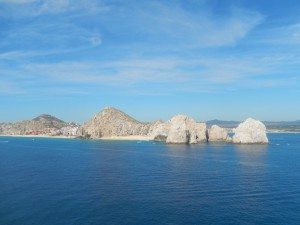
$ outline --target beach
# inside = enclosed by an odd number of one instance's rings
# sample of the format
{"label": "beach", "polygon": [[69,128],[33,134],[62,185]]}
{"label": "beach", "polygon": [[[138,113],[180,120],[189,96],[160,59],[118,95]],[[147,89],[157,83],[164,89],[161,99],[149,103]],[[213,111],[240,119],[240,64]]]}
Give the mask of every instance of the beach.
{"label": "beach", "polygon": [[[118,136],[104,137],[94,140],[128,140],[147,141],[152,140],[151,138],[147,136],[137,135],[130,135],[126,136]],[[22,137],[39,138],[64,138],[73,139],[78,137],[76,136],[65,136],[59,135],[61,136],[42,135],[0,135],[0,136],[7,137]]]}
{"label": "beach", "polygon": [[57,136],[59,135],[54,136],[48,135],[0,135],[1,138],[1,136],[4,137],[22,137],[37,138],[62,138],[73,139],[77,137],[75,136],[65,136],[61,135]]}

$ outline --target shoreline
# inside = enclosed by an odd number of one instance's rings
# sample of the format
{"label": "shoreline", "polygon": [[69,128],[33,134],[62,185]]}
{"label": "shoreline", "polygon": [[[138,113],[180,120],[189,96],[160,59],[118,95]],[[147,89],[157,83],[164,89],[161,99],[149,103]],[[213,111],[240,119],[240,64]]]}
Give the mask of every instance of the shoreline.
{"label": "shoreline", "polygon": [[277,130],[279,131],[275,130],[272,130],[274,131],[267,131],[267,133],[300,133],[300,131],[283,131]]}
{"label": "shoreline", "polygon": [[[118,136],[104,137],[93,139],[82,139],[85,140],[117,140],[122,141],[122,140],[141,141],[153,141],[153,139],[152,138],[148,136],[136,135],[129,135],[127,136]],[[80,139],[80,137],[76,136],[64,136],[60,135],[55,136],[47,135],[4,135],[0,134],[0,137],[22,137],[27,138],[45,138],[64,139]],[[285,133],[296,134],[300,133],[300,132],[294,131],[267,131],[267,133]]]}
{"label": "shoreline", "polygon": [[75,136],[59,136],[43,135],[2,135],[1,133],[0,137],[21,137],[36,138],[50,138],[65,139],[74,139],[77,137]]}
{"label": "shoreline", "polygon": [[143,141],[149,141],[153,140],[148,136],[136,135],[129,135],[127,136],[115,136],[107,137],[103,137],[96,139],[93,140],[126,140]]}
{"label": "shoreline", "polygon": [[[153,140],[151,138],[147,136],[135,135],[129,135],[127,136],[117,136],[105,137],[94,139],[85,139],[88,140],[126,140],[143,141],[149,141]],[[41,138],[48,138],[67,139],[75,139],[77,138],[80,139],[76,136],[60,136],[42,135],[0,135],[0,137],[16,137]]]}

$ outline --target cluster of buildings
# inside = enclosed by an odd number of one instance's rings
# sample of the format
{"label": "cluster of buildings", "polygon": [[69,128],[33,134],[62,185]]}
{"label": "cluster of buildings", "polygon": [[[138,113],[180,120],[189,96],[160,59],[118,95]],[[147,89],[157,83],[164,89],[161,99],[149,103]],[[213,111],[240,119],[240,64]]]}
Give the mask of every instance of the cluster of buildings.
{"label": "cluster of buildings", "polygon": [[70,124],[69,126],[63,127],[59,129],[57,128],[46,128],[39,130],[30,130],[25,132],[25,135],[41,135],[58,136],[76,136],[79,126],[74,124]]}

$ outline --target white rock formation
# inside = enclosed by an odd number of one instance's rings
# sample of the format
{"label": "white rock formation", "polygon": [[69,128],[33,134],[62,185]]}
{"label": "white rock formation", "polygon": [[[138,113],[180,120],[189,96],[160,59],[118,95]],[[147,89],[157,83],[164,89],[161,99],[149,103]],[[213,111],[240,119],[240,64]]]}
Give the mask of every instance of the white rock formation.
{"label": "white rock formation", "polygon": [[247,144],[256,143],[268,143],[268,139],[266,135],[266,129],[265,125],[261,122],[257,120],[251,119],[253,118],[248,118],[248,119],[241,123],[240,123],[238,127],[236,128],[235,133],[232,139],[234,144],[235,143]]}
{"label": "white rock formation", "polygon": [[191,118],[184,115],[178,115],[171,118],[170,123],[170,128],[167,139],[166,140],[167,143],[185,143],[189,144],[196,143],[202,141],[207,141],[206,134],[206,124],[204,123],[197,123],[192,119]]}
{"label": "white rock formation", "polygon": [[168,135],[170,128],[170,121],[165,122],[159,121],[155,121],[151,126],[149,130],[148,136],[153,140],[161,141],[165,141]]}
{"label": "white rock formation", "polygon": [[79,128],[78,135],[84,137],[92,138],[96,138],[116,136],[141,135],[147,136],[151,124],[147,123],[142,123],[134,119],[123,112],[111,107],[106,107],[105,109],[95,114],[90,120],[85,123]]}
{"label": "white rock formation", "polygon": [[209,129],[208,134],[208,140],[211,141],[225,141],[229,142],[230,140],[230,138],[229,138],[227,130],[224,128],[222,128],[217,125],[214,125]]}

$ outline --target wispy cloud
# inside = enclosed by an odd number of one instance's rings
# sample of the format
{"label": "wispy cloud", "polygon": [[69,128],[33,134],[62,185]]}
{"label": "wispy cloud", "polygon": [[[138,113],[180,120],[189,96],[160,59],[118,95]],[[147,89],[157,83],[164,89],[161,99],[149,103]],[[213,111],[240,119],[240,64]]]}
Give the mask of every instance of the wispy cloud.
{"label": "wispy cloud", "polygon": [[[217,49],[236,46],[259,25],[264,22],[264,16],[258,12],[235,7],[230,7],[225,15],[219,16],[214,14],[203,2],[202,7],[196,10],[190,10],[177,4],[170,6],[159,1],[153,1],[145,3],[127,4],[99,1],[41,0],[23,1],[15,1],[26,5],[33,11],[25,16],[38,18],[38,19],[12,30],[6,34],[6,41],[2,42],[1,46],[22,46],[18,49],[12,48],[8,51],[0,53],[0,59],[18,62],[18,66],[10,73],[7,67],[2,69],[3,74],[31,80],[39,84],[83,84],[87,86],[114,86],[129,87],[141,85],[145,85],[145,93],[151,93],[151,84],[157,86],[156,92],[198,92],[227,90],[256,87],[255,82],[265,80],[265,87],[280,85],[269,75],[275,72],[276,64],[285,65],[292,56],[284,55],[277,56],[273,54],[259,54],[252,52],[248,55],[240,53],[229,57],[225,54],[202,55],[200,51],[208,49]],[[283,29],[292,37],[297,37],[299,25],[295,24]],[[88,18],[93,27],[89,27],[81,18]],[[46,62],[39,62],[42,57],[47,57]],[[31,43],[30,49],[26,49],[26,42]],[[64,58],[60,61],[60,56],[67,56],[68,60]],[[281,33],[281,29],[277,28],[276,32]],[[263,35],[266,38],[273,33]],[[102,46],[96,51],[90,50]],[[300,61],[294,58],[292,62]],[[255,31],[254,36],[260,32]],[[275,36],[280,39],[280,34]],[[57,13],[55,17],[50,16]]]}
{"label": "wispy cloud", "polygon": [[[24,1],[18,0],[24,3],[22,7],[13,7],[13,14],[15,18],[22,17],[37,17],[38,19],[17,28],[19,30],[12,29],[5,38],[13,44],[18,41],[39,43],[38,47],[51,46],[64,46],[73,47],[88,41],[92,45],[97,46],[102,43],[112,43],[111,37],[118,46],[142,44],[148,43],[149,49],[168,50],[176,50],[189,49],[197,47],[203,48],[233,45],[243,38],[253,29],[263,21],[263,17],[260,13],[232,7],[227,16],[221,19],[216,17],[205,4],[201,9],[195,11],[187,10],[175,4],[171,7],[168,5],[158,1],[147,2],[131,4],[124,4],[117,2],[116,4],[93,0],[89,1],[79,0],[74,1],[68,0],[40,0]],[[93,27],[86,26],[82,18],[88,18]],[[53,14],[59,14],[55,17],[51,16]],[[118,38],[118,35],[122,36],[122,40]],[[68,12],[67,16],[64,12]]]}
{"label": "wispy cloud", "polygon": [[[258,37],[261,37],[259,38],[253,39],[252,42],[256,44],[267,45],[284,45],[287,47],[291,47],[300,46],[300,24],[299,22],[297,23],[296,23],[274,27],[270,27],[263,30],[259,30],[257,33]],[[300,17],[299,20],[300,21]]]}
{"label": "wispy cloud", "polygon": [[176,48],[189,47],[215,47],[235,44],[249,32],[263,21],[263,16],[257,12],[232,7],[228,14],[221,19],[217,17],[211,12],[209,8],[204,5],[198,10],[191,11],[183,8],[175,4],[171,6],[156,1],[144,3],[142,8],[140,4],[123,6],[116,5],[110,6],[110,15],[113,15],[113,18],[110,22],[111,27],[107,27],[109,30],[117,28],[116,23],[121,24],[119,32],[124,32],[127,38],[134,38],[137,42],[145,40],[148,43],[160,43],[159,46]]}
{"label": "wispy cloud", "polygon": [[24,93],[21,88],[19,88],[17,84],[12,82],[8,82],[0,81],[0,94],[10,95],[15,94],[20,94]]}
{"label": "wispy cloud", "polygon": [[0,70],[1,74],[7,75],[9,81],[17,79],[16,85],[23,84],[22,87],[30,86],[32,90],[37,89],[41,86],[54,87],[58,85],[69,87],[74,86],[72,93],[89,92],[93,92],[95,87],[104,87],[116,90],[120,93],[131,93],[133,88],[136,90],[135,94],[146,95],[161,93],[168,95],[185,92],[206,93],[214,92],[235,91],[246,88],[271,88],[278,87],[283,88],[292,84],[286,82],[282,79],[272,75],[278,71],[272,71],[272,67],[263,63],[259,58],[255,61],[247,59],[241,59],[233,58],[225,60],[221,58],[202,58],[195,59],[173,58],[135,59],[97,62],[93,61],[63,62],[57,63],[39,63],[23,64],[18,70],[11,74]]}

